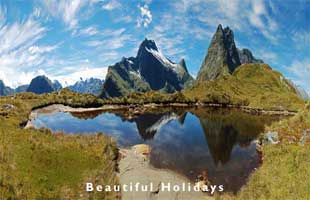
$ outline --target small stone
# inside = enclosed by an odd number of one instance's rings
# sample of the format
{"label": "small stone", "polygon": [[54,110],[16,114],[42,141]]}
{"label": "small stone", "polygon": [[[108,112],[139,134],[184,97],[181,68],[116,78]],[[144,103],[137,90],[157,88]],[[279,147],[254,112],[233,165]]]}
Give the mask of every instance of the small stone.
{"label": "small stone", "polygon": [[13,105],[9,104],[5,104],[4,103],[3,108],[7,110],[11,110],[15,108]]}
{"label": "small stone", "polygon": [[278,132],[274,132],[268,131],[265,135],[263,139],[264,144],[265,143],[273,144],[277,144],[281,141],[279,141]]}

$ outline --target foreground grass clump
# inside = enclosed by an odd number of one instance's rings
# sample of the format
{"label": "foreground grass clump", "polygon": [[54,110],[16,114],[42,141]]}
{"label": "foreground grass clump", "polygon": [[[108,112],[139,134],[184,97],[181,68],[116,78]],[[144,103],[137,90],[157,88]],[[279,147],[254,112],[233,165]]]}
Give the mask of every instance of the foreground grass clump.
{"label": "foreground grass clump", "polygon": [[304,146],[298,144],[304,130],[310,129],[310,103],[308,103],[302,111],[301,111],[294,117],[277,122],[266,128],[266,130],[277,131],[279,134],[280,143],[276,145],[263,145],[263,164],[251,177],[248,184],[238,193],[238,199],[310,199],[310,179],[306,177],[310,176],[310,141],[307,141]]}
{"label": "foreground grass clump", "polygon": [[[62,133],[53,134],[48,130],[23,129],[20,125],[27,120],[29,114],[33,108],[40,107],[55,103],[61,103],[72,106],[80,107],[99,105],[101,101],[90,95],[79,95],[66,90],[60,93],[56,93],[41,95],[36,95],[28,93],[20,94],[14,97],[0,97],[0,199],[115,199],[118,194],[102,192],[103,193],[85,193],[85,182],[91,182],[101,184],[117,184],[118,182],[115,172],[116,168],[116,162],[118,151],[115,143],[109,138],[101,134],[91,135],[69,135]],[[4,104],[10,104],[14,106],[13,108],[5,108]]]}

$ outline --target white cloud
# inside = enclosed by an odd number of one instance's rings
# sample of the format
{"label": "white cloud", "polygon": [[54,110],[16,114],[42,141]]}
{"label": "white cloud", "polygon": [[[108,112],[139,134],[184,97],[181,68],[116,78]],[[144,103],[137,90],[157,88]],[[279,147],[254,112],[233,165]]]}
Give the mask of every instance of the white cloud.
{"label": "white cloud", "polygon": [[297,31],[293,33],[293,37],[291,37],[293,41],[294,42],[296,47],[299,49],[303,49],[303,48],[307,50],[308,51],[310,51],[309,49],[310,43],[310,32],[302,31]]}
{"label": "white cloud", "polygon": [[33,72],[28,72],[26,68],[37,66],[43,63],[46,58],[45,53],[51,52],[59,46],[57,45],[52,46],[46,45],[35,45],[39,40],[43,38],[46,32],[46,28],[41,25],[38,21],[34,20],[34,14],[32,14],[25,20],[19,23],[15,22],[11,25],[6,19],[4,8],[0,8],[1,10],[3,23],[4,25],[0,27],[0,78],[4,81],[6,85],[13,87],[23,84],[28,83],[29,79],[40,72],[32,69]]}
{"label": "white cloud", "polygon": [[96,2],[97,1],[85,0],[43,0],[44,4],[47,9],[52,16],[56,17],[61,18],[64,22],[69,28],[70,29],[75,29],[78,24],[79,20],[78,16],[77,16],[82,7],[88,4]]}
{"label": "white cloud", "polygon": [[308,58],[304,59],[306,60],[297,60],[293,61],[291,65],[288,67],[286,68],[292,73],[293,77],[293,80],[296,84],[301,86],[307,90],[310,95],[310,59]]}
{"label": "white cloud", "polygon": [[80,30],[79,31],[79,35],[86,36],[93,36],[98,34],[99,32],[95,26],[91,26],[84,28]]}
{"label": "white cloud", "polygon": [[148,4],[144,4],[144,6],[138,6],[138,7],[140,11],[140,15],[137,20],[137,26],[139,27],[144,26],[142,27],[147,28],[148,26],[152,21],[152,14],[149,8]]}
{"label": "white cloud", "polygon": [[85,42],[85,46],[86,45],[90,47],[94,47],[104,49],[108,51],[118,49],[125,46],[123,45],[127,44],[125,43],[132,40],[132,36],[124,33],[126,29],[124,28],[120,28],[122,29],[117,29],[115,30],[111,29],[107,29],[100,32],[101,37],[98,39]]}
{"label": "white cloud", "polygon": [[277,30],[278,26],[277,22],[273,19],[271,15],[272,9],[268,10],[266,6],[271,6],[266,1],[260,0],[250,1],[252,0],[212,0],[208,1],[202,0],[182,0],[174,4],[175,9],[186,14],[190,13],[190,15],[195,17],[199,21],[206,24],[211,27],[215,27],[219,24],[222,24],[226,26],[230,26],[232,29],[241,31],[247,33],[253,33],[253,29],[252,31],[251,28],[256,28],[263,36],[271,41],[271,42],[276,43],[278,40],[274,33]]}
{"label": "white cloud", "polygon": [[110,11],[114,10],[121,7],[121,3],[119,2],[117,1],[119,0],[110,0],[110,1],[102,6],[102,9]]}

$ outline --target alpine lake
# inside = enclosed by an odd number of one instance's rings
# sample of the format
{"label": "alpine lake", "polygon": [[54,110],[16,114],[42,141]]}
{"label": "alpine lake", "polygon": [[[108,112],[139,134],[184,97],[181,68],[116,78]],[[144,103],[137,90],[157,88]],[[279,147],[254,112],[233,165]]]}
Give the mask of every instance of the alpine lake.
{"label": "alpine lake", "polygon": [[279,116],[259,115],[249,114],[235,109],[195,107],[182,108],[176,107],[165,107],[161,108],[149,109],[142,113],[135,115],[130,115],[126,109],[105,111],[72,112],[40,113],[32,122],[36,128],[50,128],[53,132],[62,131],[69,134],[95,134],[100,132],[115,138],[120,148],[129,148],[134,145],[139,144],[147,144],[151,146],[150,161],[151,165],[156,168],[172,170],[186,177],[193,183],[199,175],[207,173],[209,179],[212,184],[224,185],[225,192],[230,192],[237,193],[246,182],[250,175],[260,164],[261,160],[254,141],[260,133],[264,132],[264,127],[283,118]]}

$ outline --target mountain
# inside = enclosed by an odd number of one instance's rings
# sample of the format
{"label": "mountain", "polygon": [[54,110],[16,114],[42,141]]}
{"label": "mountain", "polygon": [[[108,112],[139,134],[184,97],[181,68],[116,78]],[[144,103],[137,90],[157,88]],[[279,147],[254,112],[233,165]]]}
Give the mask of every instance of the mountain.
{"label": "mountain", "polygon": [[55,91],[56,90],[57,91],[62,89],[62,85],[61,84],[58,80],[54,80],[52,84]]}
{"label": "mountain", "polygon": [[14,93],[14,89],[11,88],[6,86],[5,85],[1,79],[0,82],[0,96],[10,95]]}
{"label": "mountain", "polygon": [[18,86],[15,90],[15,94],[16,93],[26,92],[28,87],[30,86],[28,85],[20,85],[22,86]]}
{"label": "mountain", "polygon": [[49,79],[45,76],[38,76],[33,79],[32,80],[28,88],[27,87],[27,92],[32,92],[38,94],[49,93],[54,91],[55,89],[54,90],[53,84],[50,79]]}
{"label": "mountain", "polygon": [[170,93],[175,91],[179,91],[191,85],[193,78],[189,75],[184,59],[178,65],[165,57],[158,48],[155,42],[152,40],[145,39],[140,46],[136,57],[124,58],[119,62],[114,65],[109,67],[105,82],[104,81],[103,89],[100,95],[103,98],[123,96],[133,92],[143,92],[151,90],[158,90]]}
{"label": "mountain", "polygon": [[239,59],[241,64],[252,63],[264,63],[263,60],[259,59],[257,59],[253,56],[252,52],[248,49],[241,49],[243,50],[238,49],[238,53]]}
{"label": "mountain", "polygon": [[224,75],[232,74],[238,66],[242,64],[249,63],[262,63],[262,61],[255,58],[252,54],[248,49],[238,50],[235,44],[233,31],[228,27],[223,29],[221,24],[219,25],[215,33],[212,38],[206,57],[204,59],[197,77],[197,81],[213,80]]}
{"label": "mountain", "polygon": [[67,87],[71,90],[81,93],[87,93],[95,95],[99,95],[101,91],[102,86],[104,82],[105,81],[95,78],[91,78],[84,80],[81,77],[80,81],[76,82],[74,85]]}

